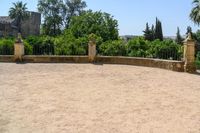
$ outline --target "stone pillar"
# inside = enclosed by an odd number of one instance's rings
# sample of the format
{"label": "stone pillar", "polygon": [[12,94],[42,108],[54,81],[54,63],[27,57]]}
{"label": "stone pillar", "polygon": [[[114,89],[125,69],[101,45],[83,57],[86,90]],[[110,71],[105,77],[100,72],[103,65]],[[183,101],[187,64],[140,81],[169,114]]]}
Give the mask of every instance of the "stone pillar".
{"label": "stone pillar", "polygon": [[184,62],[185,60],[184,70],[185,72],[194,73],[196,72],[195,57],[195,42],[192,38],[191,34],[190,32],[188,36],[184,42]]}
{"label": "stone pillar", "polygon": [[20,32],[18,35],[18,37],[14,45],[14,60],[17,61],[22,61],[23,60],[24,50],[24,46],[21,36]]}
{"label": "stone pillar", "polygon": [[96,41],[94,40],[90,40],[88,46],[88,52],[89,62],[91,62],[91,63],[95,61],[96,53]]}

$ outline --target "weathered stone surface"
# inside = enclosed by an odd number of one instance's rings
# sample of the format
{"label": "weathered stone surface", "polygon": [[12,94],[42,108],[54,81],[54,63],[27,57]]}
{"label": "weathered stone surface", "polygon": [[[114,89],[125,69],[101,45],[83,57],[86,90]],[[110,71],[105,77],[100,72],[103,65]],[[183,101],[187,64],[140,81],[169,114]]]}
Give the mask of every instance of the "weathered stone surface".
{"label": "weathered stone surface", "polygon": [[[96,63],[109,64],[113,64],[132,65],[139,66],[152,67],[165,69],[174,71],[183,72],[184,72],[184,62],[182,61],[165,60],[153,59],[142,58],[130,57],[118,57],[100,56],[96,56],[95,61]],[[24,57],[23,55],[23,61],[27,63],[89,63],[89,56],[47,56],[29,55],[30,56],[25,55]],[[14,56],[0,56],[0,62],[11,62],[14,60],[12,60]]]}
{"label": "weathered stone surface", "polygon": [[191,38],[191,34],[189,34],[188,39],[187,37],[184,43],[184,62],[185,62],[184,66],[184,70],[185,72],[194,73],[196,72],[195,59],[195,41]]}
{"label": "weathered stone surface", "polygon": [[[41,18],[41,14],[36,12],[29,12],[29,18],[28,18],[22,22],[21,27],[21,33],[23,37],[26,37],[30,35],[39,35],[40,33]],[[6,16],[0,16],[0,37],[7,36],[17,36],[18,30],[18,25],[16,19],[11,19],[10,17]]]}
{"label": "weathered stone surface", "polygon": [[14,62],[14,55],[0,55],[0,62]]}
{"label": "weathered stone surface", "polygon": [[94,62],[95,61],[96,53],[96,45],[95,41],[90,41],[88,45],[88,50],[89,62]]}

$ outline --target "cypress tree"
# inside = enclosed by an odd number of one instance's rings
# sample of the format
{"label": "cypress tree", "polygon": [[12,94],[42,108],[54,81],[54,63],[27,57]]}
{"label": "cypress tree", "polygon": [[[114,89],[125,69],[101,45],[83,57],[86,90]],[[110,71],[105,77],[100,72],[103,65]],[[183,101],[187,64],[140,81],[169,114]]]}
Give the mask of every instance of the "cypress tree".
{"label": "cypress tree", "polygon": [[142,32],[144,32],[144,36],[145,40],[152,41],[154,40],[154,25],[152,25],[151,30],[148,23],[146,23],[146,29]]}
{"label": "cypress tree", "polygon": [[177,44],[183,44],[183,39],[180,34],[180,30],[178,26],[176,36],[176,40]]}
{"label": "cypress tree", "polygon": [[151,28],[152,34],[152,40],[155,40],[155,29],[153,23]]}
{"label": "cypress tree", "polygon": [[149,27],[148,23],[146,23],[146,29],[142,32],[144,32],[144,36],[145,40],[147,40],[151,41],[152,37],[151,39],[151,31]]}
{"label": "cypress tree", "polygon": [[156,19],[156,23],[155,30],[155,39],[159,39],[159,40],[163,41],[163,35],[162,28],[162,24],[160,20],[159,21],[157,17]]}

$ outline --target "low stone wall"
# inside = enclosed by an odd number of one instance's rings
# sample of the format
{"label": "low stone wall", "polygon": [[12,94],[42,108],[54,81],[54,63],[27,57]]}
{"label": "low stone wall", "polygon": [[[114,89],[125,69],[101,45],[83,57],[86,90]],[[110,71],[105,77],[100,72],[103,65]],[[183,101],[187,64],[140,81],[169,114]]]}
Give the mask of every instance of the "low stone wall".
{"label": "low stone wall", "polygon": [[184,62],[182,61],[165,60],[157,59],[145,58],[129,57],[113,57],[103,56],[100,56],[96,57],[96,62],[107,64],[117,64],[132,65],[139,66],[152,67],[165,69],[174,71],[183,72],[184,70]]}
{"label": "low stone wall", "polygon": [[0,62],[14,62],[14,55],[0,55]]}
{"label": "low stone wall", "polygon": [[[152,67],[165,69],[174,71],[183,72],[184,70],[184,62],[182,61],[165,60],[146,58],[128,57],[124,57],[114,56],[116,57],[110,56],[97,56],[95,59],[95,63],[110,64],[115,64],[132,65],[139,66]],[[48,56],[30,55],[25,55],[27,56],[23,56],[23,62],[28,63],[89,63],[89,57],[87,56]],[[2,55],[4,56],[0,56],[0,62],[14,62],[14,56],[6,56]]]}
{"label": "low stone wall", "polygon": [[27,63],[89,63],[88,58],[88,56],[48,56],[50,55],[46,56],[32,55],[29,56],[28,55],[24,56],[23,57],[23,61]]}

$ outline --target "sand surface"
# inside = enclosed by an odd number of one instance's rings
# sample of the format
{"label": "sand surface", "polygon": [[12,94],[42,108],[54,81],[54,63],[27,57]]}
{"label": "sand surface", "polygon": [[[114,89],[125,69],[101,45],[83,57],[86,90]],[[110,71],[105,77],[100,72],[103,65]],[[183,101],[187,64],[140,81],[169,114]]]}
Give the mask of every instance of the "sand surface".
{"label": "sand surface", "polygon": [[65,64],[24,64],[0,63],[0,133],[200,133],[200,75],[196,75],[174,72],[160,69],[121,65]]}

